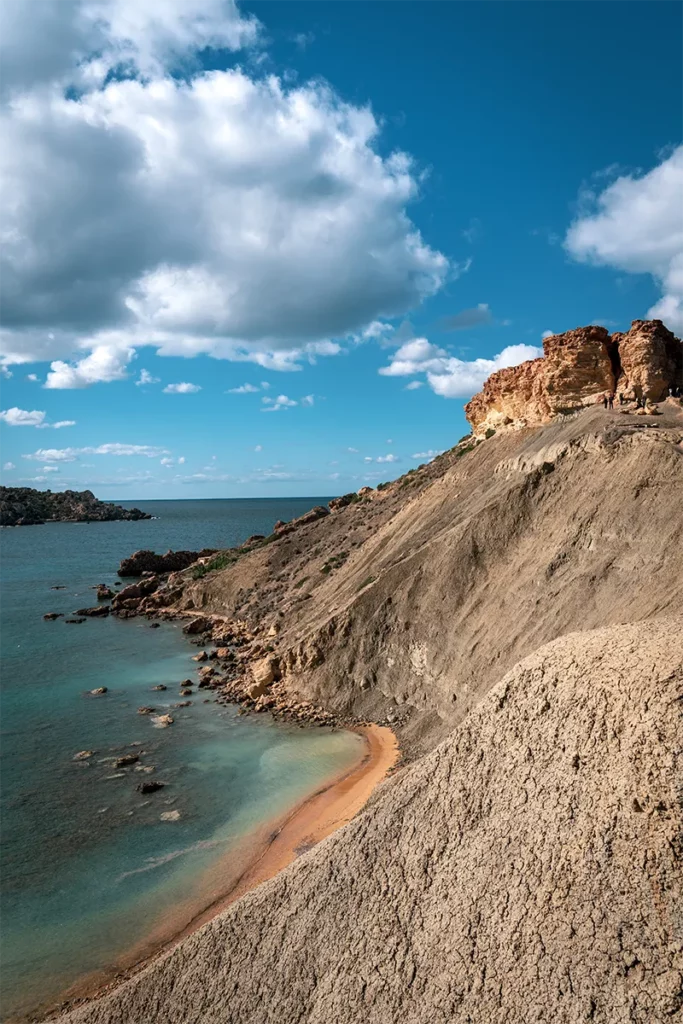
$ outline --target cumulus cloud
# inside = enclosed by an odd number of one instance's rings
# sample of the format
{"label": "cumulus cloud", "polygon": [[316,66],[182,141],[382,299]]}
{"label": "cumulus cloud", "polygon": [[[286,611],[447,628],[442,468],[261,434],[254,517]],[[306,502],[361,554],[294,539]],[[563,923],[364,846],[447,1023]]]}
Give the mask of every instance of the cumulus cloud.
{"label": "cumulus cloud", "polygon": [[42,472],[45,473],[59,472],[59,467],[57,466],[43,466],[42,468]]}
{"label": "cumulus cloud", "polygon": [[135,445],[119,443],[107,443],[95,447],[91,446],[83,447],[70,447],[63,449],[38,449],[35,453],[23,454],[23,458],[35,461],[46,462],[75,462],[81,454],[93,455],[138,456],[153,458],[168,455],[168,450],[159,447],[144,445]]}
{"label": "cumulus cloud", "polygon": [[600,193],[584,192],[582,196],[583,211],[569,228],[564,243],[567,250],[575,259],[634,273],[649,273],[661,288],[662,296],[647,312],[646,316],[661,319],[673,330],[683,330],[683,171],[683,146],[679,146],[673,153],[646,174],[621,175]]}
{"label": "cumulus cloud", "polygon": [[201,390],[201,386],[193,383],[183,382],[180,383],[170,384],[163,388],[163,393],[176,394],[185,394],[196,393]]}
{"label": "cumulus cloud", "polygon": [[239,394],[255,393],[259,391],[259,387],[248,383],[242,385],[228,390],[226,393]]}
{"label": "cumulus cloud", "polygon": [[13,93],[53,81],[82,87],[103,80],[109,72],[121,67],[149,76],[162,75],[165,67],[186,61],[193,52],[205,48],[239,49],[258,42],[260,25],[256,18],[242,16],[233,0],[167,0],[163,4],[147,0],[35,0],[27,13],[25,0],[5,0],[0,7],[0,57],[3,69],[3,90]]}
{"label": "cumulus cloud", "polygon": [[14,407],[0,412],[0,420],[2,420],[11,426],[29,426],[36,427],[42,424],[46,415],[45,411],[33,410],[34,411],[23,410],[17,407]]}
{"label": "cumulus cloud", "polygon": [[434,458],[443,453],[443,450],[431,450],[415,453],[410,457],[413,459],[426,459],[430,460]]}
{"label": "cumulus cloud", "polygon": [[[349,104],[320,80],[294,87],[273,76],[252,79],[243,69],[188,73],[190,56],[204,46],[239,46],[257,37],[258,25],[224,0],[176,0],[161,5],[150,0],[48,0],[30,4],[9,0],[13,65],[4,75],[14,92],[2,115],[4,138],[2,186],[14,199],[5,213],[2,274],[5,363],[52,360],[47,388],[71,388],[124,378],[135,348],[151,344],[161,355],[190,356],[202,353],[279,370],[296,370],[302,360],[338,354],[341,342],[382,318],[400,315],[440,288],[452,268],[444,256],[427,245],[407,214],[408,204],[417,197],[420,174],[406,153],[379,154],[379,123],[369,109]],[[184,76],[167,74],[182,57]],[[106,74],[123,64],[127,77]]]}
{"label": "cumulus cloud", "polygon": [[45,420],[46,415],[45,411],[34,410],[30,411],[21,409],[17,407],[14,407],[0,412],[0,420],[2,420],[11,426],[30,426],[39,429],[60,429],[66,427],[74,426],[77,421],[69,420],[64,420],[51,423]]}
{"label": "cumulus cloud", "polygon": [[117,348],[111,344],[97,344],[89,355],[73,363],[57,360],[52,362],[44,387],[48,389],[82,389],[96,383],[107,382],[124,379],[127,375],[126,371],[128,363],[134,357],[134,349],[127,347]]}
{"label": "cumulus cloud", "polygon": [[357,454],[359,451],[357,448],[353,447],[348,447],[347,450],[348,452]]}
{"label": "cumulus cloud", "polygon": [[160,378],[154,377],[150,372],[143,368],[141,370],[139,379],[135,382],[136,386],[152,385],[160,382]]}
{"label": "cumulus cloud", "polygon": [[261,445],[257,445],[254,447],[254,451],[258,453],[263,451],[263,446]]}
{"label": "cumulus cloud", "polygon": [[32,382],[38,382],[39,380],[37,374],[33,373],[26,375],[26,380]]}
{"label": "cumulus cloud", "polygon": [[542,335],[542,339],[546,339],[546,338],[554,336],[554,332],[550,330],[545,330]]}
{"label": "cumulus cloud", "polygon": [[281,394],[275,399],[268,397],[263,397],[262,402],[267,406],[260,411],[264,412],[274,412],[293,407],[297,405],[296,401],[288,398],[288,396]]}
{"label": "cumulus cloud", "polygon": [[403,345],[395,352],[389,365],[381,368],[378,373],[387,376],[404,376],[425,373],[430,386],[435,393],[448,398],[469,398],[482,387],[485,380],[493,372],[542,355],[542,349],[524,344],[509,346],[492,358],[480,358],[470,361],[461,360],[429,342],[426,338],[416,338]]}
{"label": "cumulus cloud", "polygon": [[2,468],[6,471],[10,471],[16,469],[16,467],[14,463],[8,461],[8,462],[4,463]]}
{"label": "cumulus cloud", "polygon": [[313,394],[302,396],[301,401],[301,405],[305,407],[313,407],[315,399]]}
{"label": "cumulus cloud", "polygon": [[413,380],[405,386],[404,390],[416,390],[422,387],[424,382],[417,380]]}

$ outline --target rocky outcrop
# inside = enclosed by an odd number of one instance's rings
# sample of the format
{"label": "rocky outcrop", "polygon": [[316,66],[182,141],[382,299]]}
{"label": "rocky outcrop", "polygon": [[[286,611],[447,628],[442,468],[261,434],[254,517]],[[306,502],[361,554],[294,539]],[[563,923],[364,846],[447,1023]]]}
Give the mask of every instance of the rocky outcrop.
{"label": "rocky outcrop", "polygon": [[656,403],[667,397],[669,389],[683,386],[683,348],[680,341],[659,320],[649,321],[635,320],[632,324],[631,330],[625,333],[613,335],[613,342],[617,347],[621,370],[616,389],[627,398],[644,398]]}
{"label": "rocky outcrop", "polygon": [[329,509],[324,506],[316,506],[307,513],[288,522],[278,521],[274,527],[274,534],[277,536],[283,536],[329,515],[330,513]]}
{"label": "rocky outcrop", "polygon": [[586,327],[543,339],[544,356],[494,373],[487,380],[482,391],[466,405],[466,415],[475,433],[480,434],[490,429],[547,422],[559,413],[594,403],[600,395],[615,390],[615,375],[612,359],[612,342],[604,327]]}
{"label": "rocky outcrop", "polygon": [[466,415],[476,435],[480,436],[488,431],[547,423],[556,416],[599,402],[607,393],[660,401],[668,395],[669,389],[683,386],[683,349],[679,340],[658,321],[634,321],[630,332],[610,336],[605,328],[596,326],[585,327],[547,338],[543,341],[544,355],[540,358],[498,371],[490,376],[482,389],[466,406]]}
{"label": "rocky outcrop", "polygon": [[201,558],[215,554],[216,549],[204,549],[200,551],[174,551],[170,550],[164,554],[158,554],[150,550],[140,550],[135,552],[129,557],[121,561],[118,571],[119,577],[132,577],[141,576],[145,573],[163,574],[183,570]]}
{"label": "rocky outcrop", "polygon": [[91,491],[76,492],[71,490],[56,493],[28,488],[0,487],[0,525],[5,526],[28,525],[39,525],[49,522],[91,522],[125,520],[133,521],[151,519],[152,516],[136,508],[129,509],[110,503],[105,503],[97,499]]}

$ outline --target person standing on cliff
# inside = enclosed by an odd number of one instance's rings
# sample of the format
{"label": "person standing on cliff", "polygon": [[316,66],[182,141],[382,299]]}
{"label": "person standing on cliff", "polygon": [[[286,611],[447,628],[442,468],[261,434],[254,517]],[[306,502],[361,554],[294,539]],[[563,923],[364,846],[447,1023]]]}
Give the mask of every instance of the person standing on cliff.
{"label": "person standing on cliff", "polygon": [[608,397],[608,401],[609,409],[613,411],[614,403],[614,394],[610,393]]}
{"label": "person standing on cliff", "polygon": [[608,409],[608,397],[607,393],[603,393],[603,405],[604,409]]}

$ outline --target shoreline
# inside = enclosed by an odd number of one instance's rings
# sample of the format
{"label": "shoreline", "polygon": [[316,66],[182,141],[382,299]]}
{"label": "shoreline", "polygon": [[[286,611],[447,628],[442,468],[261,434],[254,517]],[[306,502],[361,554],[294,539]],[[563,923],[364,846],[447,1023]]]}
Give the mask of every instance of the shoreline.
{"label": "shoreline", "polygon": [[[397,738],[389,727],[370,724],[349,726],[348,730],[362,736],[365,742],[365,752],[359,762],[302,800],[283,816],[252,834],[250,852],[236,878],[200,910],[188,911],[189,903],[182,904],[124,957],[112,964],[110,969],[91,973],[62,992],[61,996],[23,1016],[10,1018],[7,1024],[20,1024],[27,1021],[48,1021],[101,997],[125,982],[174,948],[187,937],[216,917],[245,894],[276,875],[289,864],[349,822],[365,805],[377,786],[398,763],[400,756]],[[205,890],[219,887],[228,860],[235,858],[232,850],[207,871]],[[250,840],[245,836],[245,847]]]}

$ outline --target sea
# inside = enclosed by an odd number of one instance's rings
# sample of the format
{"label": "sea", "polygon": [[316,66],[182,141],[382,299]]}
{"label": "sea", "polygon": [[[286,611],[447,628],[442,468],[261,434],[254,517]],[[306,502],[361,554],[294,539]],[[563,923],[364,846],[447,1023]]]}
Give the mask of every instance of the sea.
{"label": "sea", "polygon": [[[0,529],[0,629],[3,677],[0,689],[1,910],[2,1021],[18,1018],[50,1005],[86,978],[109,979],[135,950],[146,950],[171,927],[176,931],[230,887],[239,875],[257,838],[298,803],[359,760],[363,740],[351,732],[277,722],[267,715],[240,715],[238,707],[218,705],[208,691],[194,689],[191,706],[176,709],[180,681],[196,675],[196,650],[173,622],[152,629],[146,619],[91,618],[80,624],[43,620],[45,612],[69,613],[96,604],[94,585],[115,583],[119,560],[138,549],[166,550],[233,547],[254,533],[269,534],[276,519],[289,520],[327,499],[317,498],[125,502],[155,516],[151,521],[63,524]],[[136,710],[145,705],[172,714],[174,725],[161,729]],[[166,783],[158,792],[142,795],[136,786],[151,779]],[[139,764],[116,770],[115,759],[134,751]],[[95,751],[87,760],[73,760],[84,749]],[[95,698],[88,691],[104,686],[107,694]]]}

